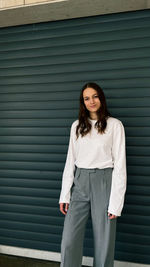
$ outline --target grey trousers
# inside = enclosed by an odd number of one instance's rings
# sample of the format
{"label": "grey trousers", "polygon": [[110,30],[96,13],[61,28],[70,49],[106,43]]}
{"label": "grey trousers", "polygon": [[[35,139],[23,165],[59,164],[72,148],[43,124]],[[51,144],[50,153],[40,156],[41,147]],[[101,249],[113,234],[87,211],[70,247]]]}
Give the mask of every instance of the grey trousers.
{"label": "grey trousers", "polygon": [[112,177],[112,168],[100,169],[90,169],[76,168],[74,183],[72,187],[71,201],[70,202],[69,208],[65,217],[64,226],[61,245],[61,267],[81,267],[82,263],[83,243],[86,224],[90,213],[91,213],[93,231],[94,243],[94,258],[93,267],[113,267],[114,261],[115,235],[116,237],[116,223],[117,219],[109,219],[107,209],[108,207],[110,194]]}

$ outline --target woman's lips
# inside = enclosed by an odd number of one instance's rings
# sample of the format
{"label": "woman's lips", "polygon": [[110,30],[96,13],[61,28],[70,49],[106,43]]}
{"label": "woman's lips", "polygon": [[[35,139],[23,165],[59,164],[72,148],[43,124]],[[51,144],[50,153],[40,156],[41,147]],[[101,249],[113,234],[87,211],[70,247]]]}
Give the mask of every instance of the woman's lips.
{"label": "woman's lips", "polygon": [[96,105],[92,105],[94,106],[89,106],[92,108],[96,107]]}

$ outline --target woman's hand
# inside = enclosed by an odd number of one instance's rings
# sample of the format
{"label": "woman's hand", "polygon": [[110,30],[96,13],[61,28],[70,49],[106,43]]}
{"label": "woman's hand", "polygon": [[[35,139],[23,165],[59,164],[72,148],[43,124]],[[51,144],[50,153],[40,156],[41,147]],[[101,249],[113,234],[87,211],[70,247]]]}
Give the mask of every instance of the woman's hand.
{"label": "woman's hand", "polygon": [[60,203],[60,211],[65,215],[66,215],[69,207],[69,203]]}
{"label": "woman's hand", "polygon": [[117,216],[112,214],[108,212],[108,215],[109,219],[113,219],[117,218]]}

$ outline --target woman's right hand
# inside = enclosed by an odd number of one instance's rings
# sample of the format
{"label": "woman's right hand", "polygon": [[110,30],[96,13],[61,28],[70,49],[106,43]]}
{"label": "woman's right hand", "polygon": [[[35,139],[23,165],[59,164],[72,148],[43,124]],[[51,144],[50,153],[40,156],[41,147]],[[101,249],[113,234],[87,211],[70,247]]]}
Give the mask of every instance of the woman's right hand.
{"label": "woman's right hand", "polygon": [[60,211],[65,215],[66,215],[69,207],[69,203],[60,203]]}

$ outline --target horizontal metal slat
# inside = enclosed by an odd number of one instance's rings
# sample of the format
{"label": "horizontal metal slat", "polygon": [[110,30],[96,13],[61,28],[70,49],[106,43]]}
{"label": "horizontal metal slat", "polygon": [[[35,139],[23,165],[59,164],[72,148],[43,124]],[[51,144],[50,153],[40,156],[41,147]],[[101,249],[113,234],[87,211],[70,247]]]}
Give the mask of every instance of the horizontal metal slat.
{"label": "horizontal metal slat", "polygon": [[4,203],[0,204],[2,213],[3,212],[7,212],[8,213],[10,212],[15,214],[16,213],[22,213],[24,217],[23,218],[27,216],[27,219],[29,214],[38,215],[44,218],[46,216],[50,216],[51,220],[54,221],[55,219],[55,224],[57,220],[56,217],[61,214],[58,213],[60,213],[59,208],[58,199],[54,200],[52,197],[50,202],[49,200],[49,204],[51,207],[55,207],[55,209],[57,212],[51,214],[52,208],[51,210],[48,206],[32,205],[30,202],[28,205],[18,204],[12,204]]}
{"label": "horizontal metal slat", "polygon": [[[67,153],[67,149],[66,145],[37,145],[39,144],[33,145],[22,145],[12,144],[14,145],[8,144],[10,145],[4,144],[0,144],[0,150],[1,152],[18,153],[61,153]],[[145,151],[144,148],[140,147],[142,148],[135,148],[140,150],[138,151]],[[147,146],[147,154],[149,150],[149,149]]]}
{"label": "horizontal metal slat", "polygon": [[[128,39],[124,40],[102,41],[101,36],[93,34],[93,41],[91,38],[92,36],[86,35],[85,34],[83,38],[82,34],[78,36],[78,40],[76,37],[72,38],[69,37],[67,41],[65,38],[56,39],[55,44],[52,45],[52,41],[45,49],[40,48],[36,48],[34,51],[33,48],[24,49],[24,55],[22,54],[22,50],[16,50],[12,55],[11,49],[10,51],[0,52],[0,56],[1,60],[5,60],[3,63],[3,67],[5,68],[9,66],[17,66],[18,63],[20,63],[20,66],[26,66],[25,62],[20,58],[25,58],[30,57],[34,59],[31,62],[28,61],[28,65],[31,66],[37,65],[38,61],[41,66],[44,62],[44,65],[57,65],[58,69],[61,64],[67,63],[74,63],[72,64],[83,62],[82,58],[74,61],[69,59],[63,58],[58,61],[58,59],[56,56],[56,61],[53,60],[53,54],[57,55],[59,52],[59,45],[62,49],[63,46],[65,50],[60,54],[62,55],[66,51],[65,47],[70,48],[70,46],[77,48],[76,46],[83,45],[87,47],[88,43],[91,47],[96,48],[100,42],[101,45],[96,50],[99,52],[113,51],[114,50],[117,54],[117,50],[121,51],[122,50],[127,50],[128,48],[130,54],[130,49],[141,49],[142,48],[149,49],[148,42],[149,44],[149,37],[148,36],[141,38],[138,37],[133,39],[128,40]],[[116,66],[114,61],[114,67],[112,61],[108,67],[108,68],[112,67],[112,70]],[[34,58],[36,54],[41,58],[35,60]],[[42,58],[46,55],[51,58]],[[68,55],[72,50],[68,49]],[[13,62],[8,59],[14,58]],[[99,60],[98,59],[92,60],[96,62],[95,63]],[[122,68],[126,66],[120,64]],[[130,65],[130,61],[132,58],[129,61],[128,68]],[[57,46],[57,54],[55,51]],[[80,53],[84,51],[81,49]],[[87,59],[84,61],[88,63]],[[88,48],[83,52],[85,53]],[[76,51],[74,48],[74,54]],[[54,50],[52,54],[52,49]],[[104,67],[105,70],[105,64]],[[137,67],[137,65],[134,66]],[[126,59],[125,62],[126,64]]]}
{"label": "horizontal metal slat", "polygon": [[[2,119],[12,118],[13,119],[20,119],[18,118],[27,119],[34,119],[32,120],[38,119],[40,121],[41,118],[46,121],[50,123],[51,123],[51,118],[55,118],[54,119],[59,117],[62,118],[60,117],[67,119],[65,118],[69,115],[70,118],[74,118],[73,117],[78,114],[77,113],[76,111],[72,110],[69,109],[69,113],[68,115],[68,110],[67,108],[63,110],[62,110],[60,115],[60,111],[58,110],[43,110],[37,111],[39,110],[33,111],[35,110],[29,111],[5,111],[1,112],[0,117]],[[2,120],[0,122],[0,126],[3,121],[4,120]]]}
{"label": "horizontal metal slat", "polygon": [[[46,119],[45,122],[47,121],[48,122],[45,128],[43,123],[42,127],[40,127],[40,121],[42,125],[42,119],[18,119],[12,120],[14,119],[1,119],[0,122],[1,131],[1,135],[3,135],[2,130],[3,130],[5,136],[8,133],[9,136],[9,131],[12,130],[11,134],[13,135],[13,131],[18,131],[18,136],[19,134],[19,130],[22,131],[22,130],[29,131],[28,134],[30,131],[34,131],[34,128],[36,128],[39,133],[45,131],[45,135],[44,133],[45,136],[47,131],[51,135],[60,135],[59,132],[60,131],[62,136],[66,136],[67,132],[69,135],[71,124],[78,118],[69,118],[68,116],[68,121],[66,117],[61,119],[54,117],[56,118]],[[23,122],[23,123],[20,122],[24,121]],[[30,123],[33,122],[33,124]],[[35,126],[34,124],[35,121]],[[44,117],[43,120],[44,121]],[[17,125],[18,123],[18,127]],[[7,124],[7,128],[6,126]]]}
{"label": "horizontal metal slat", "polygon": [[[12,77],[14,76],[7,77],[6,81],[6,77],[0,78],[0,81],[2,85],[8,84],[31,83],[47,83],[56,80],[64,82],[68,80],[69,81],[77,81],[81,76],[81,72],[77,72],[75,73],[71,71],[69,72],[49,74],[32,75],[28,74],[29,75],[18,76]],[[149,76],[149,70],[150,69],[147,68],[140,70],[133,70],[127,71],[125,70],[121,72],[120,70],[118,71],[112,71],[108,72],[104,71],[100,73],[99,72],[98,70],[90,70],[85,72],[83,69],[82,73],[83,79],[94,79],[98,77],[98,73],[100,78],[104,80],[107,78],[112,79],[114,79],[114,75],[115,75],[121,79],[148,78]],[[70,74],[70,76],[67,75]]]}
{"label": "horizontal metal slat", "polygon": [[47,188],[41,188],[19,187],[20,186],[16,187],[6,186],[1,186],[0,190],[0,194],[14,195],[23,196],[28,196],[37,197],[37,196],[45,198],[47,197],[56,199],[57,198],[58,200],[59,195],[59,191],[55,189]]}
{"label": "horizontal metal slat", "polygon": [[144,184],[142,185],[129,185],[127,189],[127,193],[130,194],[132,194],[134,199],[134,195],[136,195],[138,194],[144,196],[142,197],[147,196],[149,196],[150,188],[148,185],[144,186]]}
{"label": "horizontal metal slat", "polygon": [[72,107],[72,110],[76,109],[77,105],[77,101],[75,100],[70,99],[69,101],[67,100],[63,100],[62,102],[58,100],[59,101],[55,100],[41,101],[36,102],[32,101],[16,101],[10,102],[12,101],[6,102],[7,101],[1,102],[0,103],[0,110],[37,110],[46,110],[44,111],[52,110],[56,110],[57,112],[57,109],[60,110],[66,109],[66,105],[70,111]]}
{"label": "horizontal metal slat", "polygon": [[[141,215],[145,216],[145,218],[150,216],[150,207],[148,206],[142,205],[142,202],[140,206],[140,203],[139,205],[133,204],[132,205],[128,204],[125,203],[124,209],[124,213],[127,214],[134,214],[136,216]],[[134,196],[134,191],[133,193],[133,198]]]}
{"label": "horizontal metal slat", "polygon": [[[47,58],[39,58],[37,62],[37,58],[31,62],[28,61],[26,64],[24,60],[23,61],[15,59],[13,61],[11,60],[2,60],[2,66],[0,66],[1,72],[3,71],[6,76],[6,72],[11,74],[15,74],[21,72],[29,73],[29,70],[35,71],[39,69],[43,70],[44,66],[46,70],[46,66],[47,67],[54,72],[54,70],[58,72],[62,72],[62,68],[68,70],[69,66],[73,69],[77,69],[77,68],[82,70],[87,68],[87,62],[91,62],[91,65],[95,64],[96,65],[100,64],[99,65],[99,69],[106,70],[111,70],[120,68],[121,69],[125,69],[129,67],[132,68],[137,68],[138,65],[140,68],[145,67],[150,67],[150,62],[149,64],[150,59],[149,57],[124,59],[124,63],[122,66],[122,60],[118,59],[111,61],[113,60],[104,60],[100,61],[99,58],[91,60],[93,59],[87,61],[87,59],[83,60],[82,59],[82,58],[75,61],[75,60],[71,62],[70,58],[64,59],[64,61],[60,62],[60,59],[58,63],[57,64],[57,60],[54,61],[50,60],[46,57]],[[32,86],[30,90],[32,90],[33,90]],[[27,87],[26,90],[29,90]],[[132,93],[132,91],[129,92]]]}
{"label": "horizontal metal slat", "polygon": [[14,170],[4,169],[0,169],[0,177],[11,178],[9,177],[23,179],[45,179],[45,180],[50,178],[51,176],[51,180],[55,180],[54,181],[58,179],[61,180],[62,170],[60,172],[57,168],[57,170],[53,170],[47,171],[45,170],[41,172],[34,170],[20,170],[16,169]]}
{"label": "horizontal metal slat", "polygon": [[127,223],[129,224],[124,224],[123,222],[121,223],[118,222],[117,225],[117,231],[118,233],[122,233],[123,231],[124,235],[126,233],[130,234],[129,233],[133,234],[134,233],[141,235],[148,235],[150,234],[150,230],[148,226],[142,225],[144,226],[140,225],[134,225]]}
{"label": "horizontal metal slat", "polygon": [[[18,40],[26,40],[30,41],[34,39],[35,40],[37,40],[45,38],[49,38],[51,37],[50,33],[58,34],[58,37],[65,29],[69,30],[70,26],[73,29],[77,30],[80,25],[80,29],[84,31],[88,27],[86,26],[90,27],[99,28],[100,33],[101,32],[121,30],[127,30],[129,29],[128,25],[130,25],[130,29],[135,29],[143,27],[148,27],[150,24],[149,16],[143,20],[143,18],[133,19],[129,19],[125,22],[121,20],[118,24],[118,21],[109,21],[109,20],[102,26],[104,27],[100,27],[99,26],[100,22],[99,20],[98,20],[94,22],[92,20],[92,24],[88,21],[77,22],[71,25],[71,23],[68,25],[63,26],[63,24],[56,27],[57,26],[51,27],[49,24],[49,27],[38,29],[38,33],[37,31],[37,27],[32,28],[25,31],[14,31],[14,33],[10,32],[9,34],[4,32],[0,34],[1,38],[1,43],[10,41],[12,42]],[[54,38],[54,36],[52,36],[52,41]],[[57,28],[57,33],[56,31]]]}
{"label": "horizontal metal slat", "polygon": [[127,161],[128,163],[135,166],[137,165],[138,166],[142,166],[140,167],[145,166],[150,166],[150,157],[146,156],[140,156],[142,155],[138,156],[139,155],[135,156],[136,155],[132,156],[128,156]]}
{"label": "horizontal metal slat", "polygon": [[144,175],[146,176],[142,175],[140,175],[136,174],[138,175],[133,175],[129,173],[128,176],[128,184],[135,185],[146,185],[150,186],[150,184],[149,175]]}
{"label": "horizontal metal slat", "polygon": [[149,136],[143,138],[142,136],[140,137],[141,136],[130,137],[132,136],[127,136],[126,138],[128,146],[130,145],[137,146],[138,143],[138,146],[144,146],[142,145],[146,146],[149,146],[150,144],[150,140]]}
{"label": "horizontal metal slat", "polygon": [[[7,51],[11,50],[11,51],[15,50],[32,48],[49,47],[50,41],[50,37],[52,38],[56,38],[57,36],[62,37],[68,37],[79,36],[82,32],[82,36],[81,38],[86,34],[91,34],[95,33],[96,34],[100,34],[101,38],[101,40],[105,41],[120,40],[124,39],[122,40],[137,38],[142,37],[140,38],[148,37],[149,33],[146,27],[142,27],[136,28],[134,30],[131,28],[126,29],[122,31],[123,30],[117,30],[111,31],[108,27],[108,31],[101,32],[101,27],[96,27],[96,28],[91,24],[88,28],[83,26],[81,26],[79,30],[78,26],[75,30],[73,27],[71,32],[69,28],[63,32],[64,31],[56,32],[54,29],[53,33],[49,32],[49,39],[40,39],[36,38],[35,40],[31,40],[13,41],[9,43],[9,41],[2,44],[0,48],[0,51]],[[64,48],[62,45],[61,48],[64,52]],[[69,44],[68,46],[68,51],[69,49]]]}
{"label": "horizontal metal slat", "polygon": [[[139,252],[139,255],[145,255],[146,257],[148,250],[149,245],[148,247],[148,245],[144,245],[132,243],[126,242],[126,246],[123,246],[123,243],[122,242],[118,242],[119,249],[118,249],[119,251],[124,247],[124,253],[134,253],[134,252],[136,248],[136,253],[138,254]],[[140,248],[141,246],[141,250]],[[134,243],[134,240],[133,241]]]}
{"label": "horizontal metal slat", "polygon": [[31,179],[27,179],[19,178],[21,179],[11,178],[1,178],[0,176],[0,186],[6,186],[19,187],[23,187],[28,188],[26,187],[33,188],[40,188],[42,189],[47,188],[45,189],[50,188],[51,190],[56,189],[60,190],[60,184],[58,180],[51,180],[51,178],[50,176],[48,181],[48,179],[44,180],[44,178],[40,180]]}
{"label": "horizontal metal slat", "polygon": [[44,136],[44,139],[43,136],[13,136],[9,135],[11,136],[1,136],[0,140],[0,144],[51,144],[64,145],[68,144],[68,137],[64,136],[61,136],[61,139],[60,136]]}
{"label": "horizontal metal slat", "polygon": [[139,249],[141,244],[141,248],[140,253],[146,254],[148,253],[148,249],[150,241],[150,237],[147,235],[140,235],[134,234],[134,235],[130,233],[131,234],[125,233],[126,234],[122,233],[119,233],[117,237],[117,241],[119,242],[119,240],[124,240],[125,243],[129,243],[129,247],[125,249],[127,250],[125,251],[131,251],[131,246],[133,250],[133,244],[135,244],[136,250],[137,252]]}
{"label": "horizontal metal slat", "polygon": [[137,146],[127,146],[127,153],[129,156],[132,155],[137,155],[146,156],[150,156],[150,147],[143,146],[142,148],[141,146],[139,147],[137,142]]}
{"label": "horizontal metal slat", "polygon": [[136,166],[128,164],[127,169],[129,174],[130,172],[130,175],[138,175],[139,176],[140,175],[144,175],[148,176],[149,175],[150,167],[148,166],[137,166],[136,164]]}
{"label": "horizontal metal slat", "polygon": [[[39,212],[39,208],[42,209],[42,207],[45,212],[47,209],[49,213],[47,213],[52,215],[50,216],[56,216],[60,213],[58,213],[58,209],[56,209],[56,207],[58,208],[58,198],[56,198],[53,200],[51,196],[47,197],[47,196],[44,197],[40,196],[36,196],[22,195],[24,196],[19,195],[15,195],[1,194],[0,198],[1,202],[0,204],[1,210],[2,211],[10,211],[17,212],[17,211],[22,209],[25,212],[27,212],[29,208],[29,212],[32,211],[33,213],[34,214]],[[58,187],[54,187],[55,191],[57,189],[59,193],[61,187],[61,183],[59,182],[57,186]],[[53,187],[50,189],[53,190]],[[34,208],[34,213],[33,211]]]}
{"label": "horizontal metal slat", "polygon": [[45,171],[50,170],[57,170],[61,171],[63,169],[64,163],[65,162],[32,162],[26,161],[28,162],[10,161],[1,161],[1,165],[0,168],[3,169],[12,169],[33,170]]}
{"label": "horizontal metal slat", "polygon": [[68,92],[60,92],[59,94],[56,92],[35,93],[31,93],[27,92],[29,93],[17,93],[11,94],[11,93],[7,95],[8,94],[1,94],[1,98],[0,100],[1,102],[6,101],[4,102],[15,101],[40,101],[40,102],[44,100],[49,101],[47,100],[54,101],[61,101],[65,100],[70,101],[68,100],[78,99],[79,97],[78,92],[72,92],[72,95],[68,94]]}
{"label": "horizontal metal slat", "polygon": [[[131,194],[126,194],[126,203],[132,205],[141,205],[141,202],[144,207],[144,205],[149,206],[150,204],[150,196],[148,195],[143,195],[133,194],[135,195]],[[145,220],[144,223],[145,225]],[[144,217],[143,218],[144,220]]]}
{"label": "horizontal metal slat", "polygon": [[32,223],[16,222],[18,221],[12,222],[5,220],[1,220],[0,223],[0,228],[6,229],[19,230],[27,231],[32,232],[46,233],[53,234],[61,235],[62,233],[62,228],[58,225],[53,225],[55,226],[40,224]]}
{"label": "horizontal metal slat", "polygon": [[[58,81],[56,82],[62,83],[67,82],[67,79],[70,82],[75,82],[80,80],[81,78],[81,73],[75,73],[77,74],[72,73],[71,72],[69,76],[67,72],[65,75],[63,74],[44,75],[40,76],[41,75],[36,76],[32,75],[34,76],[17,77],[8,79],[9,80],[3,79],[3,82],[1,78],[1,83],[2,85],[11,84],[29,84],[48,83],[55,82],[56,79]],[[132,81],[135,85],[135,79],[138,80],[139,80],[139,86],[142,86],[142,82],[144,82],[144,86],[147,86],[150,79],[148,75],[145,75],[143,72],[143,75],[139,77],[138,76],[136,73],[133,78],[132,76],[131,78],[130,74],[126,76],[118,78],[117,77],[119,83],[123,84],[124,82],[124,86],[127,86],[129,84],[129,80],[131,85]],[[114,77],[115,76],[110,75],[110,77],[106,75],[100,75],[99,71],[97,71],[97,72],[93,70],[93,71],[86,73],[82,73],[82,78],[84,82],[88,80],[98,80],[96,79],[107,80],[109,77],[109,81],[113,82],[115,80]],[[140,78],[141,80],[143,79],[140,84]],[[22,99],[25,101],[28,99]],[[117,79],[115,82],[117,83]]]}
{"label": "horizontal metal slat", "polygon": [[12,59],[17,60],[17,62],[22,64],[22,63],[27,66],[33,66],[46,63],[49,64],[59,64],[73,62],[88,62],[97,60],[102,61],[122,60],[133,59],[140,59],[144,57],[146,58],[149,53],[149,47],[141,48],[123,49],[111,50],[110,52],[110,49],[105,51],[104,50],[100,51],[100,46],[98,51],[90,51],[90,53],[85,51],[76,53],[75,52],[68,54],[70,53],[64,54],[58,53],[54,55],[51,55],[51,49],[47,48],[43,49],[29,49],[25,52],[27,53],[22,54],[22,51],[17,51],[12,53],[6,52],[0,53],[1,62],[3,65],[7,62],[12,62],[11,58]]}
{"label": "horizontal metal slat", "polygon": [[[105,61],[104,60],[103,65],[98,64],[100,63],[99,61],[95,61],[91,62],[90,66],[86,63],[88,62],[83,62],[62,64],[52,64],[50,61],[49,64],[41,64],[42,63],[41,61],[39,67],[36,63],[34,66],[32,61],[32,66],[20,66],[15,67],[15,62],[17,60],[13,61],[14,66],[13,64],[11,67],[12,62],[7,61],[3,64],[3,68],[1,67],[0,77],[7,76],[7,77],[12,76],[14,76],[19,75],[17,76],[28,75],[30,72],[30,75],[43,74],[63,73],[67,72],[88,71],[92,68],[96,70],[101,70],[103,73],[106,69],[107,73],[108,71],[123,70],[125,71],[134,69],[138,71],[142,70],[141,71],[142,73],[143,69],[149,68],[150,64],[148,61],[148,57],[146,61],[146,59],[137,59],[139,58],[135,59],[125,60],[123,67],[120,60],[116,60],[116,62],[108,61],[109,62]],[[106,44],[105,47],[106,49]]]}
{"label": "horizontal metal slat", "polygon": [[130,221],[130,224],[134,225],[134,224],[136,225],[149,226],[150,220],[149,221],[149,216],[142,215],[138,215],[138,219],[137,221],[137,216],[134,214],[124,214],[123,217],[121,216],[122,218],[120,219],[120,223],[122,222],[126,224],[128,224]]}
{"label": "horizontal metal slat", "polygon": [[[63,74],[63,76],[68,75],[66,74],[71,74],[73,79],[74,73],[75,71],[78,76],[79,70],[84,76],[86,72],[88,75],[91,71],[88,65],[86,68],[82,68],[75,67],[75,68],[71,66],[70,69],[68,66],[68,69],[64,68],[59,72],[59,70],[56,71],[55,69],[46,67],[45,70],[42,66],[38,69],[33,68],[25,70],[17,70],[12,73],[11,71],[7,70],[5,70],[5,76],[4,74],[0,75],[0,81],[2,85],[4,83],[3,82],[6,78],[8,85],[10,80],[14,83],[16,79],[20,79],[20,77],[24,80],[30,79],[30,77],[32,77],[32,81],[34,81],[35,77],[40,76],[41,79],[46,78],[47,78],[47,75],[55,75],[55,76],[59,75],[59,76]],[[101,77],[105,80],[106,76],[111,79],[115,76],[117,76],[121,78],[119,79],[126,78],[132,78],[136,77],[140,78],[149,76],[149,68],[150,66],[146,67],[140,67],[124,69],[106,70],[102,70],[101,68],[97,67],[93,64],[90,64],[90,68],[94,69],[94,72],[100,72],[101,70]]]}
{"label": "horizontal metal slat", "polygon": [[37,214],[31,213],[26,213],[22,211],[23,212],[18,211],[18,212],[13,211],[13,213],[9,208],[7,212],[7,210],[3,211],[0,211],[1,218],[11,221],[11,220],[16,221],[26,222],[33,223],[45,224],[52,225],[56,225],[56,220],[58,225],[63,226],[64,222],[64,216],[62,216],[61,213],[57,213],[61,215],[59,216],[57,215],[52,217],[50,213],[47,215],[42,214],[42,217],[38,212]]}
{"label": "horizontal metal slat", "polygon": [[[69,132],[69,130],[61,128],[58,127],[58,129],[54,129],[51,127],[42,127],[42,125],[38,127],[34,126],[35,127],[30,127],[26,126],[25,128],[25,122],[23,128],[23,124],[18,127],[11,127],[5,128],[7,127],[2,127],[1,131],[1,135],[5,136],[9,135],[10,136],[43,136],[53,136],[51,137],[65,136],[66,133],[66,136]],[[20,122],[21,124],[21,119]],[[59,131],[60,128],[60,133]]]}
{"label": "horizontal metal slat", "polygon": [[12,246],[12,242],[14,245],[14,246],[19,247],[24,247],[29,249],[30,247],[32,250],[33,246],[35,249],[44,250],[45,250],[45,247],[47,247],[48,251],[57,251],[55,252],[59,251],[60,247],[59,243],[55,244],[54,242],[50,243],[51,242],[44,242],[40,241],[42,242],[35,240],[37,241],[30,240],[26,240],[22,238],[23,239],[18,239],[14,237],[3,237],[5,236],[1,237],[1,244],[3,245]]}
{"label": "horizontal metal slat", "polygon": [[58,153],[54,152],[56,153],[49,154],[51,153],[0,153],[0,161],[13,161],[13,162],[17,161],[28,162],[26,161],[43,162],[64,162],[66,158],[66,154]]}

